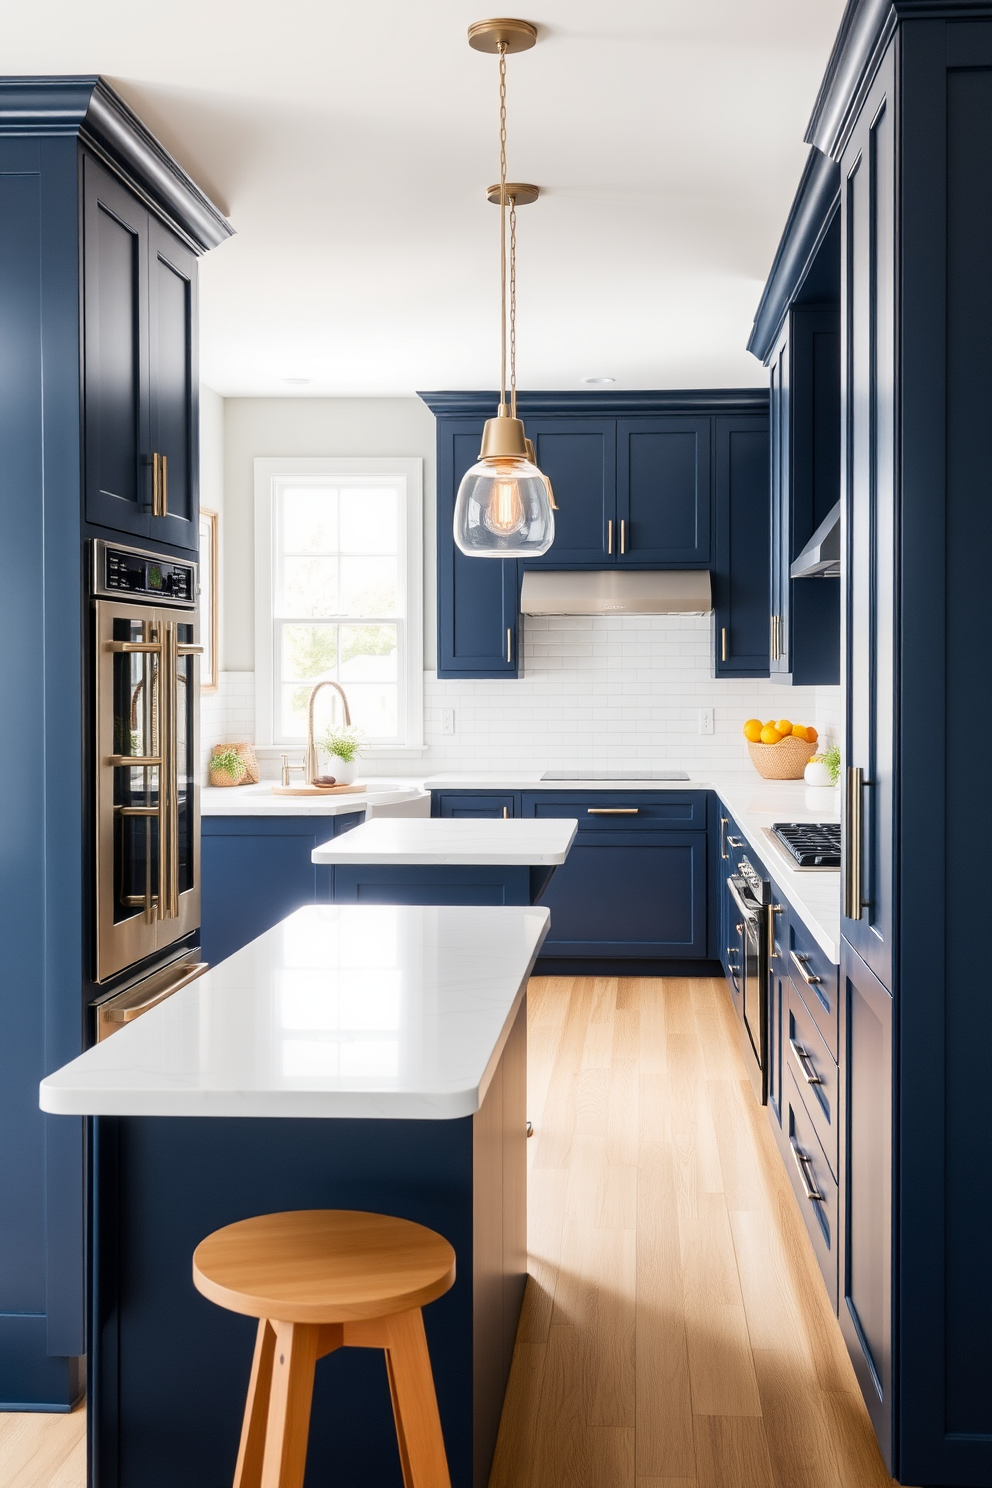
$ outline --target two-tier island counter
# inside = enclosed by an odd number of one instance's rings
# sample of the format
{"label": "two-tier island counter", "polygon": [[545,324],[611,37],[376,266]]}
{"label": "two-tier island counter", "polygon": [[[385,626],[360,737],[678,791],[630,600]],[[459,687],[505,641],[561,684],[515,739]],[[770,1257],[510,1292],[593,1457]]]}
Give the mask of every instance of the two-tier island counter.
{"label": "two-tier island counter", "polygon": [[[456,1248],[458,1277],[452,1290],[424,1311],[453,1488],[486,1488],[526,1274],[526,982],[548,931],[549,913],[540,907],[329,906],[303,908],[165,1002],[41,1082],[41,1105],[48,1113],[90,1116],[93,1208],[89,1369],[90,1482],[97,1488],[216,1488],[232,1480],[253,1347],[255,1321],[212,1306],[192,1287],[191,1256],[199,1240],[216,1228],[252,1214],[307,1207],[367,1209],[406,1217],[442,1232]],[[402,1482],[384,1363],[376,1350],[340,1350],[319,1362],[315,1388],[306,1482],[368,1482],[398,1488]]]}

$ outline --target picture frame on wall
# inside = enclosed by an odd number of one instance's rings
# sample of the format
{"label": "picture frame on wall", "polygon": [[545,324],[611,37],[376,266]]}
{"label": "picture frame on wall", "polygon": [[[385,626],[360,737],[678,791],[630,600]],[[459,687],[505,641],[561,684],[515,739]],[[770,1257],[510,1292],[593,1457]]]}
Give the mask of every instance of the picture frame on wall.
{"label": "picture frame on wall", "polygon": [[201,508],[199,516],[199,594],[200,640],[203,647],[200,670],[201,692],[217,691],[219,686],[218,607],[218,551],[219,517],[217,512]]}

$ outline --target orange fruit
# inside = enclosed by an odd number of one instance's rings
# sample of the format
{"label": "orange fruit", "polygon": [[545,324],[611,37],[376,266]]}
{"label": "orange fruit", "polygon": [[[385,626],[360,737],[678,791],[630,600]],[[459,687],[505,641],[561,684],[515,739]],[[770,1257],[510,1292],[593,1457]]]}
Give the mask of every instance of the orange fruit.
{"label": "orange fruit", "polygon": [[757,719],[750,719],[743,725],[743,731],[746,738],[751,742],[760,742],[763,725],[761,721]]}
{"label": "orange fruit", "polygon": [[768,724],[763,727],[760,737],[761,742],[767,745],[773,745],[778,743],[783,736],[776,727],[771,724]]}
{"label": "orange fruit", "polygon": [[788,736],[793,732],[793,724],[787,719],[780,719],[773,725],[783,737]]}
{"label": "orange fruit", "polygon": [[812,726],[807,726],[806,731],[806,736],[808,743],[815,744],[818,738],[818,731]]}
{"label": "orange fruit", "polygon": [[792,730],[792,736],[803,741],[807,741],[807,729],[801,725],[793,725]]}

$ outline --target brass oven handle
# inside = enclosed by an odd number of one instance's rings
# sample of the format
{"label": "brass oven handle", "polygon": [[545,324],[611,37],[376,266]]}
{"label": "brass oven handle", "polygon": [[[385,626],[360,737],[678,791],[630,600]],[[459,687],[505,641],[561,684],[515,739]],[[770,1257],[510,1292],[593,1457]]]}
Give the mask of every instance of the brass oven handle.
{"label": "brass oven handle", "polygon": [[814,1065],[807,1051],[793,1039],[790,1039],[790,1047],[794,1057],[799,1066],[805,1082],[809,1085],[822,1085],[822,1079],[818,1076]]}
{"label": "brass oven handle", "polygon": [[848,765],[846,782],[847,790],[847,819],[844,898],[844,915],[850,920],[860,920],[863,907],[862,893],[863,847],[862,800],[865,783],[863,768]]}
{"label": "brass oven handle", "polygon": [[[119,755],[106,756],[106,762],[109,766],[118,767],[150,768],[162,766],[162,760],[160,756],[141,756]],[[128,810],[123,813],[128,815]]]}
{"label": "brass oven handle", "polygon": [[608,532],[607,553],[612,556],[613,550],[613,519],[608,519]]}
{"label": "brass oven handle", "polygon": [[204,655],[204,647],[201,645],[195,645],[182,643],[177,646],[177,653],[179,657],[194,655]]}
{"label": "brass oven handle", "polygon": [[790,949],[790,959],[798,970],[804,982],[811,987],[821,984],[822,978],[809,972],[806,966],[810,958],[806,953],[797,953]]}
{"label": "brass oven handle", "polygon": [[794,1138],[790,1138],[790,1144],[793,1158],[798,1169],[806,1198],[811,1202],[824,1202],[824,1195],[817,1190],[812,1175],[812,1159],[799,1147]]}
{"label": "brass oven handle", "polygon": [[639,808],[587,808],[587,814],[602,815],[635,815],[639,813]]}
{"label": "brass oven handle", "polygon": [[98,1007],[98,1042],[110,1032],[105,1025],[122,1025],[134,1020],[174,994],[210,969],[209,962],[200,962],[193,965],[180,968],[179,975],[165,986],[161,986],[139,1002],[117,1009],[112,1006],[114,999],[110,999],[111,1006]]}
{"label": "brass oven handle", "polygon": [[161,653],[161,645],[159,641],[141,642],[127,642],[110,640],[104,643],[104,649],[109,652],[121,654],[144,653],[157,654]]}
{"label": "brass oven handle", "polygon": [[162,659],[160,665],[160,747],[162,762],[159,778],[159,876],[158,917],[163,920],[176,918],[179,913],[178,866],[177,695],[178,635],[174,622],[162,622]]}
{"label": "brass oven handle", "polygon": [[767,908],[768,957],[770,961],[776,957],[775,925],[775,915],[783,912],[783,906],[779,904],[770,904]]}

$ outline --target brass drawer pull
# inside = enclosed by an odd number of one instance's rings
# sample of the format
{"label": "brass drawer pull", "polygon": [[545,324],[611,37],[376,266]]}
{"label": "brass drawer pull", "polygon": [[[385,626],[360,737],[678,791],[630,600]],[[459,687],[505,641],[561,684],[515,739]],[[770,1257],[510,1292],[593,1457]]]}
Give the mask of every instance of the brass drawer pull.
{"label": "brass drawer pull", "polygon": [[790,1144],[793,1158],[798,1169],[806,1198],[813,1203],[824,1202],[824,1196],[816,1187],[812,1172],[812,1159],[799,1147],[794,1138],[790,1138]]}
{"label": "brass drawer pull", "polygon": [[816,1072],[815,1067],[807,1051],[793,1039],[790,1039],[790,1047],[794,1057],[799,1066],[805,1082],[809,1085],[822,1085],[823,1081]]}
{"label": "brass drawer pull", "polygon": [[639,808],[587,808],[587,814],[602,815],[634,815],[638,814]]}
{"label": "brass drawer pull", "polygon": [[808,972],[806,963],[811,959],[807,953],[797,953],[790,949],[790,959],[798,970],[804,982],[810,986],[816,986],[822,984],[822,977]]}
{"label": "brass drawer pull", "polygon": [[737,849],[743,848],[745,845],[744,840],[728,834],[727,841],[728,845],[732,848]]}

